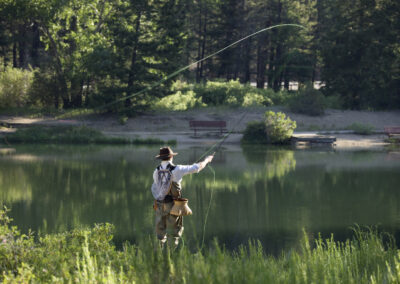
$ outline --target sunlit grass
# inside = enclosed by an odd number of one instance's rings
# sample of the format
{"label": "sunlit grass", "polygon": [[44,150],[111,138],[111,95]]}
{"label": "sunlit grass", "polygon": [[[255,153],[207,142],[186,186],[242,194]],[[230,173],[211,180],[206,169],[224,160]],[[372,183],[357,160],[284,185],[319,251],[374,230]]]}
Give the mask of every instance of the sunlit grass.
{"label": "sunlit grass", "polygon": [[199,250],[190,250],[186,244],[175,249],[167,246],[162,250],[154,239],[145,239],[136,244],[126,243],[120,251],[112,243],[113,225],[97,225],[90,229],[76,229],[59,234],[48,234],[36,238],[32,235],[21,235],[17,228],[10,226],[10,220],[2,210],[0,216],[0,268],[3,273],[0,277],[3,283],[27,283],[31,281],[43,283],[63,283],[67,282],[88,283],[398,283],[400,279],[400,256],[392,238],[373,230],[356,229],[352,240],[341,242],[335,241],[333,237],[326,239],[319,237],[314,241],[310,241],[306,232],[298,245],[298,249],[283,253],[279,257],[270,256],[263,248],[260,242],[251,240],[234,251],[227,250],[215,240],[209,247]]}

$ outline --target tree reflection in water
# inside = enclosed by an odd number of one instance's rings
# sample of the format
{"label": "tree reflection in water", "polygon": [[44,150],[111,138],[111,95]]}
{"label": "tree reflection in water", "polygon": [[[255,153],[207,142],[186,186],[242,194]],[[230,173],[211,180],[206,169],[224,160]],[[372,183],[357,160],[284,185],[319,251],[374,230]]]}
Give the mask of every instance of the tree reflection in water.
{"label": "tree reflection in water", "polygon": [[[218,155],[212,165],[216,173],[215,178],[211,171],[205,170],[198,174],[185,177],[183,187],[194,215],[185,218],[185,236],[187,244],[193,245],[201,238],[205,214],[209,204],[211,190],[214,194],[206,230],[206,243],[216,237],[229,248],[247,242],[248,238],[260,239],[267,250],[278,253],[284,248],[291,248],[302,235],[302,228],[314,233],[321,232],[329,236],[331,232],[344,236],[352,233],[348,228],[355,223],[367,225],[380,224],[395,234],[399,229],[398,218],[400,214],[400,193],[398,192],[400,161],[396,159],[388,160],[385,152],[370,152],[295,151],[289,148],[245,148],[225,147]],[[116,225],[116,242],[133,241],[153,234],[153,216],[151,191],[152,173],[158,162],[154,158],[159,148],[74,146],[22,146],[17,148],[15,155],[0,156],[0,195],[2,202],[12,208],[11,215],[19,227],[26,233],[30,227],[35,231],[50,232],[68,229],[77,226],[108,222]],[[207,149],[178,147],[176,163],[189,164]]]}

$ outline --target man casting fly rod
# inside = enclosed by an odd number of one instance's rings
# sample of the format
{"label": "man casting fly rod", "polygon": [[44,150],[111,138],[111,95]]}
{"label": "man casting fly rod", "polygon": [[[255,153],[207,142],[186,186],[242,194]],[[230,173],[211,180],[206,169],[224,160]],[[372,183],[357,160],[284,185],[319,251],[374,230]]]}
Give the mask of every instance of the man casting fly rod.
{"label": "man casting fly rod", "polygon": [[170,147],[162,147],[155,158],[160,159],[161,163],[155,170],[153,174],[153,183],[151,189],[154,198],[155,222],[155,229],[157,237],[162,247],[167,240],[167,227],[170,227],[173,231],[172,236],[174,239],[174,245],[177,246],[182,235],[184,227],[183,226],[183,216],[191,214],[191,210],[187,206],[187,199],[181,198],[181,182],[184,175],[200,172],[209,163],[213,160],[215,153],[206,157],[202,162],[191,164],[193,165],[173,165],[173,157],[179,153],[174,153]]}

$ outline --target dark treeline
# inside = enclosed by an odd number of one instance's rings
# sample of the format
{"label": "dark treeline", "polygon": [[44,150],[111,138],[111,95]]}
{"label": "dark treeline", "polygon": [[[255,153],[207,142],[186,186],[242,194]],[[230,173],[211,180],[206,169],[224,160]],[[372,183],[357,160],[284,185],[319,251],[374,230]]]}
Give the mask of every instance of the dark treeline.
{"label": "dark treeline", "polygon": [[[337,0],[327,1],[305,0],[157,0],[0,0],[0,69],[3,73],[10,67],[34,70],[32,90],[42,105],[60,108],[92,107],[126,97],[159,80],[177,69],[206,56],[249,34],[269,26],[284,23],[294,23],[306,26],[305,30],[292,27],[284,27],[259,34],[181,74],[180,79],[199,83],[208,80],[239,80],[243,83],[255,82],[258,88],[289,89],[290,82],[306,83],[320,81],[324,84],[324,94],[328,96],[340,96],[345,108],[360,109],[400,108],[400,2],[396,0],[359,0],[351,1]],[[161,88],[124,101],[126,107],[140,108],[153,98],[167,95],[169,82],[165,82]]]}

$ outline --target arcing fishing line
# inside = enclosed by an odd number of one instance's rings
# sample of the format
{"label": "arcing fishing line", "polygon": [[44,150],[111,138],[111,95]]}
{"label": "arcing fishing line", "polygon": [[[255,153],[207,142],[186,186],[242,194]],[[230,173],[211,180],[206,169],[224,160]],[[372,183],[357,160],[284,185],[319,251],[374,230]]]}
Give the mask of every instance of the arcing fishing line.
{"label": "arcing fishing line", "polygon": [[[190,68],[190,67],[208,59],[216,55],[237,44],[249,38],[266,31],[276,28],[288,26],[297,27],[305,29],[307,28],[303,26],[298,24],[279,24],[262,29],[256,32],[242,38],[215,52],[205,57],[186,66],[177,70],[166,77],[134,94],[118,99],[113,102],[94,108],[93,112],[115,104],[119,102],[124,101],[131,98],[139,95],[151,90],[172,78],[176,76],[182,72]],[[65,117],[65,115],[62,115],[57,118]]]}

